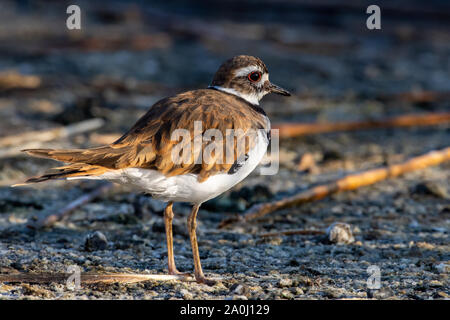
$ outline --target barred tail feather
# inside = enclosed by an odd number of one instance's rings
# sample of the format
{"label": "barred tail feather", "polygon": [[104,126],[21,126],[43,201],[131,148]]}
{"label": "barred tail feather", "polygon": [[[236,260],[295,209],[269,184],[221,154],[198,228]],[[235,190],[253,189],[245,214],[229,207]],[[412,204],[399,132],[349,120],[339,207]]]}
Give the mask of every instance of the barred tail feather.
{"label": "barred tail feather", "polygon": [[100,175],[108,171],[108,169],[100,166],[96,166],[83,164],[72,164],[58,168],[54,168],[55,172],[47,173],[41,176],[33,177],[27,179],[24,183],[20,184],[13,185],[13,187],[16,186],[24,185],[52,180],[62,179],[74,177],[86,177],[86,178]]}
{"label": "barred tail feather", "polygon": [[26,149],[22,151],[32,156],[42,158],[48,158],[65,162],[74,163],[86,163],[91,158],[93,154],[99,154],[103,151],[101,147],[96,149],[70,149],[66,150],[44,149]]}

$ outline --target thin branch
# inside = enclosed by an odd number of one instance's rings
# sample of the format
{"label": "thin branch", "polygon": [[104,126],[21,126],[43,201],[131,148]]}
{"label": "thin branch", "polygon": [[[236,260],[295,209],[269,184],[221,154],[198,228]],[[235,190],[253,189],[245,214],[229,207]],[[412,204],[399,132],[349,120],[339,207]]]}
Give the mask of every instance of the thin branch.
{"label": "thin branch", "polygon": [[36,218],[29,219],[27,225],[29,228],[38,229],[51,226],[58,221],[59,221],[68,216],[72,211],[81,206],[87,203],[92,201],[112,188],[113,184],[111,183],[104,183],[89,193],[85,194],[80,197],[69,203],[65,206],[55,213],[48,214],[44,213]]}
{"label": "thin branch", "polygon": [[59,138],[64,138],[76,134],[97,129],[101,127],[104,123],[105,120],[98,118],[91,119],[72,124],[62,127],[37,131],[31,131],[20,134],[13,135],[0,138],[0,147],[15,146],[20,146],[23,150],[23,144],[29,143],[44,142],[50,141]]}
{"label": "thin branch", "polygon": [[100,128],[104,124],[104,120],[99,118],[95,118],[76,123],[63,127],[61,127],[39,131],[31,131],[16,135],[7,136],[0,139],[0,150],[0,158],[4,158],[16,156],[23,153],[20,151],[24,149],[40,148],[43,142],[47,142],[55,139],[62,138]]}
{"label": "thin branch", "polygon": [[352,122],[322,123],[313,123],[309,124],[305,123],[280,123],[272,125],[274,129],[279,129],[280,131],[279,138],[288,138],[306,135],[342,131],[351,131],[365,129],[373,129],[399,127],[426,126],[444,123],[450,123],[450,112],[443,112],[441,113],[430,113],[409,115],[405,115],[377,120],[373,120]]}
{"label": "thin branch", "polygon": [[[92,274],[88,273],[84,274],[80,274],[80,282],[85,284],[100,283],[133,283],[152,280],[157,281],[184,280],[192,280],[192,278],[181,275],[169,275],[147,274],[128,274],[124,273],[110,274]],[[19,273],[15,274],[0,274],[0,283],[8,282],[15,283],[64,283],[74,274],[66,273]]]}
{"label": "thin branch", "polygon": [[348,191],[373,184],[389,178],[394,178],[409,172],[420,170],[430,166],[435,166],[450,160],[450,146],[441,150],[433,151],[411,159],[405,162],[362,172],[347,176],[327,184],[320,185],[301,192],[295,195],[271,202],[259,204],[252,207],[242,216],[223,220],[220,224],[219,228],[238,222],[247,222],[264,216],[274,211],[322,199],[333,194],[344,191]]}
{"label": "thin branch", "polygon": [[41,85],[41,80],[38,76],[32,75],[25,75],[21,74],[14,70],[3,72],[0,73],[0,91],[19,88],[26,89],[35,89]]}

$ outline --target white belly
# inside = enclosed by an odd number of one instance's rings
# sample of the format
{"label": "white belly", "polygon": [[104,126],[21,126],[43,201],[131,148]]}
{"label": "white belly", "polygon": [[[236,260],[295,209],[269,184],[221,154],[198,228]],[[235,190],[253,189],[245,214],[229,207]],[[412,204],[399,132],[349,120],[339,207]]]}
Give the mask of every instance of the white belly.
{"label": "white belly", "polygon": [[129,168],[107,173],[94,178],[109,180],[123,184],[132,185],[150,194],[155,198],[165,201],[186,202],[200,204],[221,194],[240,182],[252,172],[260,162],[267,150],[268,142],[267,137],[263,131],[258,131],[258,140],[254,148],[249,151],[248,158],[238,170],[233,174],[224,173],[215,175],[210,177],[205,181],[200,183],[197,179],[197,175],[193,174],[189,174],[167,177],[155,170],[136,168]]}

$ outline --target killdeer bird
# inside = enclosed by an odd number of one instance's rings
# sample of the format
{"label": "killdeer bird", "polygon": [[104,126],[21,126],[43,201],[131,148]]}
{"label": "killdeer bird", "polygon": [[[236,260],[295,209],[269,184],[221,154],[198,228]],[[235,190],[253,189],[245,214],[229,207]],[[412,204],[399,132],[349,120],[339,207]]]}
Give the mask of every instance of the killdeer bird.
{"label": "killdeer bird", "polygon": [[[270,82],[268,70],[264,63],[256,57],[241,55],[228,60],[220,66],[208,88],[185,92],[161,100],[153,105],[147,113],[126,133],[116,141],[109,145],[87,149],[56,150],[52,149],[28,149],[23,151],[32,156],[55,159],[69,164],[41,176],[29,178],[25,183],[33,183],[56,179],[102,179],[134,186],[167,203],[164,214],[168,255],[168,273],[175,275],[182,274],[176,268],[173,251],[172,225],[173,213],[172,208],[173,202],[190,202],[193,206],[187,221],[193,255],[196,281],[212,285],[214,282],[205,278],[200,261],[196,232],[196,218],[199,208],[202,203],[219,195],[229,189],[242,180],[254,170],[266,152],[270,138],[270,121],[258,102],[269,92],[289,96],[289,92]],[[212,145],[218,147],[223,137],[231,137],[231,142],[217,148],[205,155]],[[187,139],[181,140],[173,137],[175,132],[184,133]],[[212,130],[215,134],[213,139],[211,134],[207,140],[204,135]],[[237,147],[243,140],[246,142],[242,148]],[[174,154],[180,156],[183,161],[174,158]],[[230,150],[232,156],[224,160]],[[190,146],[192,142],[194,146],[186,149],[180,147]],[[252,130],[255,134],[247,135]]]}

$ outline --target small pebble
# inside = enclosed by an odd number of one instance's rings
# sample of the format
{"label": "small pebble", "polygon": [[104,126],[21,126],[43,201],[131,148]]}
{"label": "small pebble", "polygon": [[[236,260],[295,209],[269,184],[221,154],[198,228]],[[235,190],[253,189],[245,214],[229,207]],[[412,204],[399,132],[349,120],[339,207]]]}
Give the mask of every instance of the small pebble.
{"label": "small pebble", "polygon": [[297,295],[304,295],[304,292],[302,288],[300,288],[296,287],[295,289],[294,287],[294,291],[293,293]]}
{"label": "small pebble", "polygon": [[327,228],[326,233],[330,242],[338,244],[348,244],[354,242],[355,239],[354,239],[350,225],[345,223],[336,222],[331,225]]}
{"label": "small pebble", "polygon": [[278,286],[283,288],[284,287],[292,287],[293,285],[293,281],[290,279],[280,279],[278,283]]}
{"label": "small pebble", "polygon": [[390,297],[393,295],[393,291],[391,289],[387,288],[382,288],[378,290],[368,289],[367,292],[367,297],[370,298],[381,299],[385,299]]}
{"label": "small pebble", "polygon": [[450,270],[450,264],[446,263],[441,263],[434,266],[434,268],[440,273],[448,273]]}
{"label": "small pebble", "polygon": [[340,291],[333,288],[331,288],[325,291],[325,293],[326,297],[334,299],[340,298],[342,295]]}
{"label": "small pebble", "polygon": [[412,191],[417,194],[421,194],[432,195],[439,198],[446,199],[450,199],[450,194],[442,183],[432,181],[428,181],[426,182],[422,182],[416,185]]}
{"label": "small pebble", "polygon": [[95,231],[95,232],[88,235],[85,240],[85,250],[90,252],[98,250],[105,250],[109,244],[105,235],[99,231]]}
{"label": "small pebble", "polygon": [[413,229],[417,229],[420,228],[420,224],[415,220],[412,220],[410,224],[409,223],[409,227]]}
{"label": "small pebble", "polygon": [[247,290],[246,289],[243,285],[236,283],[230,287],[230,294],[239,295],[243,295],[245,294]]}
{"label": "small pebble", "polygon": [[294,296],[291,292],[287,290],[283,290],[281,293],[281,297],[285,298],[286,299],[293,299],[294,297]]}
{"label": "small pebble", "polygon": [[428,283],[430,287],[443,287],[444,285],[441,281],[435,280],[430,280],[432,281],[428,281],[430,282]]}
{"label": "small pebble", "polygon": [[248,298],[246,296],[242,295],[235,295],[230,299],[235,300],[248,300]]}
{"label": "small pebble", "polygon": [[181,296],[182,294],[183,299],[189,300],[193,299],[193,295],[186,289],[181,289],[180,292]]}

